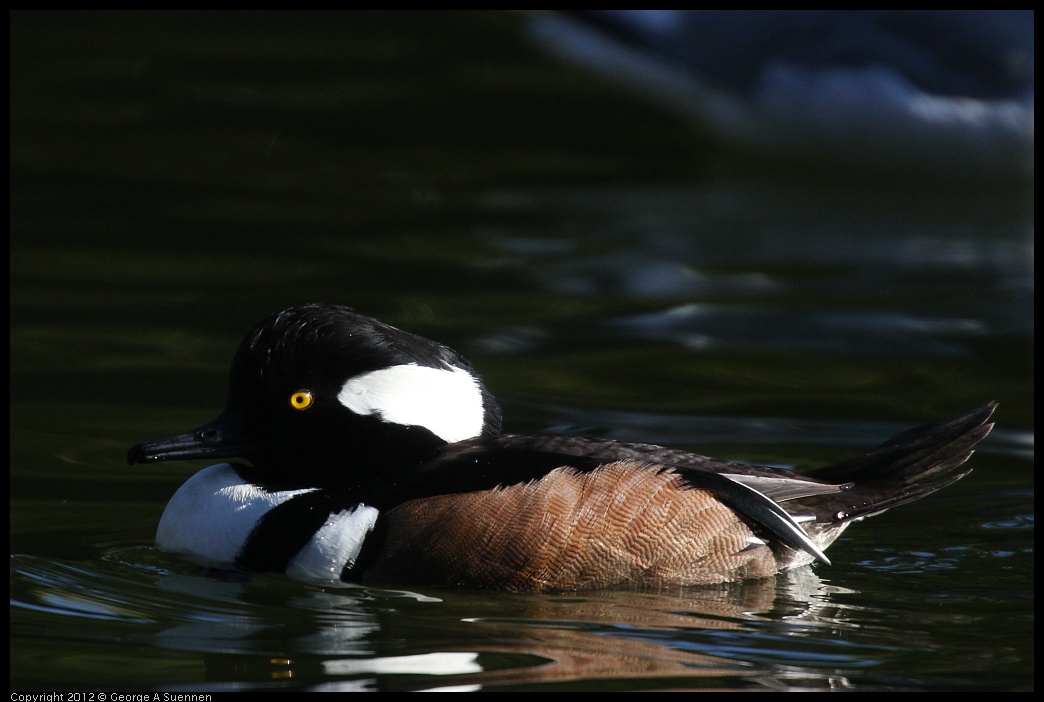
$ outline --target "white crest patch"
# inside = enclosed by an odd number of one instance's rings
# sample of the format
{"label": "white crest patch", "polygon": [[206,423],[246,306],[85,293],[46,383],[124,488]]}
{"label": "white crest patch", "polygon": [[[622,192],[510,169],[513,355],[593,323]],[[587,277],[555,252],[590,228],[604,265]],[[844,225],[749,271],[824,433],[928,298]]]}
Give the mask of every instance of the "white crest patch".
{"label": "white crest patch", "polygon": [[273,508],[298,495],[313,492],[316,488],[272,492],[268,492],[255,485],[243,481],[230,464],[224,463],[210,466],[198,472],[180,487],[168,503],[157,528],[156,543],[163,550],[188,555],[197,560],[213,564],[232,564],[246,540],[262,516]]}
{"label": "white crest patch", "polygon": [[408,426],[422,426],[449,443],[476,437],[481,433],[484,417],[481,389],[477,379],[463,368],[441,369],[409,364],[373,371],[354,377],[346,382],[338,395],[338,400],[347,408],[360,415],[376,415],[385,421]]}
{"label": "white crest patch", "polygon": [[359,553],[366,537],[373,528],[379,514],[379,510],[361,503],[354,510],[345,510],[330,515],[324,524],[292,560],[285,571],[288,576],[301,580],[326,583],[339,582],[342,570],[346,565],[353,564]]}

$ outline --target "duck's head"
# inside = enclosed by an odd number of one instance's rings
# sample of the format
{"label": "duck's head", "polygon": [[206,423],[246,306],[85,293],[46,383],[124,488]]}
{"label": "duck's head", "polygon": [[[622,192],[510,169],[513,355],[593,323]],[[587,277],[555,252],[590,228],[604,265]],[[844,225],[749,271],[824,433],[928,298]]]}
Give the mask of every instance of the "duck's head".
{"label": "duck's head", "polygon": [[446,444],[500,432],[500,407],[468,362],[450,348],[387,325],[340,305],[310,304],[285,310],[262,321],[242,340],[231,365],[227,407],[216,419],[186,434],[133,446],[127,458],[132,463],[187,459],[242,458],[253,464],[259,482],[280,487],[330,487],[363,488],[393,477],[395,471],[416,466]]}

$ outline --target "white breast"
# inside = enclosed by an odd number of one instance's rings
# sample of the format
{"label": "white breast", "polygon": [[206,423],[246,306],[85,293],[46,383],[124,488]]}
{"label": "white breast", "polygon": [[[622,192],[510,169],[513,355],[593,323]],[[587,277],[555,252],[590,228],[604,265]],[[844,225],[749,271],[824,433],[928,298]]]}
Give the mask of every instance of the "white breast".
{"label": "white breast", "polygon": [[[170,500],[159,522],[156,538],[157,544],[163,550],[189,556],[194,560],[208,564],[231,566],[236,558],[260,519],[273,508],[303,494],[314,492],[316,488],[280,491],[267,491],[258,486],[244,481],[230,464],[224,463],[204,468],[183,484]],[[287,574],[297,579],[325,582],[338,582],[342,567],[355,561],[367,534],[376,522],[378,510],[360,503],[356,508],[331,514],[323,525],[288,565]]]}
{"label": "white breast", "polygon": [[268,492],[255,485],[245,482],[229,463],[211,465],[197,473],[179,488],[169,502],[159,522],[156,538],[157,544],[163,550],[187,555],[208,564],[231,565],[251,532],[263,515],[273,508],[297,495],[309,493],[316,489]]}
{"label": "white breast", "polygon": [[286,574],[296,579],[320,583],[340,582],[340,575],[345,565],[354,564],[366,537],[375,525],[379,512],[375,508],[361,504],[354,509],[331,514],[325,523],[294,558],[288,566]]}

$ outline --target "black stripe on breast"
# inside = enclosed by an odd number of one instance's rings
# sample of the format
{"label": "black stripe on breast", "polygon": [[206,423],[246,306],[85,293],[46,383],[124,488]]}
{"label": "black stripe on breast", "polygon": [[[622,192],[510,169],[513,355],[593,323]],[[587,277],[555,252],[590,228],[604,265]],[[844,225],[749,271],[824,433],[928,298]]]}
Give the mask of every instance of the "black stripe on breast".
{"label": "black stripe on breast", "polygon": [[380,512],[373,528],[364,541],[361,549],[355,561],[344,565],[340,578],[343,582],[358,582],[362,580],[366,571],[376,564],[384,547],[388,533],[388,524],[383,511]]}
{"label": "black stripe on breast", "polygon": [[290,562],[324,524],[331,513],[341,509],[338,502],[326,491],[319,490],[296,496],[268,511],[259,521],[248,537],[236,558],[236,565],[241,568],[257,572],[285,572]]}

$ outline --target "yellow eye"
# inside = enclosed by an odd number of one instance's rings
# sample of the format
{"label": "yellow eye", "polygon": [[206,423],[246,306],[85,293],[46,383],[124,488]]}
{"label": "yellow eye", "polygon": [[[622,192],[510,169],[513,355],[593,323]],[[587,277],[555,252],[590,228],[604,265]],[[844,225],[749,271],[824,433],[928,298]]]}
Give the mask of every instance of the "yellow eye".
{"label": "yellow eye", "polygon": [[308,390],[303,389],[295,392],[290,396],[289,401],[290,405],[293,409],[301,411],[310,408],[314,402],[313,394]]}

